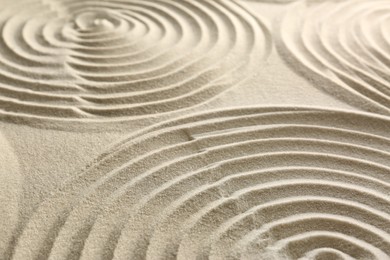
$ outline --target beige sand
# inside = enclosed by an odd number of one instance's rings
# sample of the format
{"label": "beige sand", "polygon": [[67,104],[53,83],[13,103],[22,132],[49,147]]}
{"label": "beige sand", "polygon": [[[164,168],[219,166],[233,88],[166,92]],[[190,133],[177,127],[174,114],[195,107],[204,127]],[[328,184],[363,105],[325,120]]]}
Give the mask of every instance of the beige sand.
{"label": "beige sand", "polygon": [[19,219],[19,205],[22,194],[22,182],[23,180],[19,170],[19,165],[14,151],[0,132],[0,206],[0,214],[1,218],[0,225],[0,254],[1,258],[5,258],[9,257],[9,249],[12,245],[12,244],[18,223]]}
{"label": "beige sand", "polygon": [[282,55],[292,66],[296,70],[312,81],[319,87],[346,101],[367,110],[388,115],[390,111],[389,79],[388,69],[390,36],[387,31],[388,23],[387,10],[390,6],[389,1],[300,1],[292,6],[282,19],[278,29],[278,46]]}
{"label": "beige sand", "polygon": [[[65,130],[79,123],[105,122],[109,123],[138,120],[194,106],[204,102],[245,80],[262,66],[262,62],[269,54],[271,47],[270,33],[263,22],[233,1],[108,1],[92,4],[87,1],[19,1],[0,12],[0,24],[4,27],[0,45],[4,72],[0,78],[3,84],[0,106],[4,118],[31,123],[55,124],[64,123]],[[99,124],[100,129],[111,124]]]}
{"label": "beige sand", "polygon": [[388,0],[239,0],[0,0],[0,259],[30,260],[59,259],[312,259],[390,259],[390,149],[389,85],[390,37],[388,31],[390,5]]}
{"label": "beige sand", "polygon": [[[184,118],[153,127],[120,142],[86,171],[71,179],[42,204],[30,220],[16,247],[15,259],[140,259],[167,259],[174,256],[180,259],[194,259],[202,256],[214,259],[243,258],[266,255],[279,259],[287,257],[294,259],[313,253],[339,255],[343,253],[361,259],[385,259],[390,253],[389,177],[390,162],[390,132],[390,121],[386,118],[348,112],[298,108],[271,107],[219,111]],[[49,247],[47,241],[54,233],[56,238]]]}

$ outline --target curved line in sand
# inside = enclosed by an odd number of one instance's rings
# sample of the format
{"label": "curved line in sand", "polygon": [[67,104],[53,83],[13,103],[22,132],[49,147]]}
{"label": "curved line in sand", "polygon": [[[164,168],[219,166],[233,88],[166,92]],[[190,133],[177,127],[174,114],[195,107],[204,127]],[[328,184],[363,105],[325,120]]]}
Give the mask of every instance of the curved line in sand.
{"label": "curved line in sand", "polygon": [[143,1],[86,1],[66,0],[62,1],[31,1],[3,9],[0,14],[0,116],[14,121],[73,122],[113,122],[139,119],[187,108],[203,103],[251,76],[259,67],[271,49],[270,36],[266,25],[235,1],[186,1],[151,0]]}
{"label": "curved line in sand", "polygon": [[388,115],[390,111],[390,86],[389,82],[390,46],[390,37],[384,29],[389,22],[390,6],[388,1],[378,0],[373,1],[367,0],[350,0],[341,2],[329,1],[316,1],[304,0],[292,5],[280,22],[278,31],[275,35],[278,48],[281,55],[291,66],[295,70],[321,89],[353,105],[370,111]]}
{"label": "curved line in sand", "polygon": [[348,255],[359,258],[389,257],[390,243],[390,176],[390,120],[369,114],[309,108],[266,107],[223,110],[189,116],[159,124],[137,133],[115,145],[107,154],[103,155],[86,170],[66,183],[51,197],[42,203],[25,228],[15,248],[14,259],[145,259],[168,258],[189,259],[208,255],[213,259],[253,256],[254,251],[261,256],[297,258],[312,254]]}

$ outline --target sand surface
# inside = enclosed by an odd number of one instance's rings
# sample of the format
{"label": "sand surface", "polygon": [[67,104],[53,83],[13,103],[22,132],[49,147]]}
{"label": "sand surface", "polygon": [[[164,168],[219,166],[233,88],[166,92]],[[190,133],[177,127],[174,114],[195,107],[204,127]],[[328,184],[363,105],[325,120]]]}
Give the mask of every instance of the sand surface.
{"label": "sand surface", "polygon": [[390,33],[390,2],[385,0],[189,0],[0,0],[0,260],[117,259],[390,259]]}

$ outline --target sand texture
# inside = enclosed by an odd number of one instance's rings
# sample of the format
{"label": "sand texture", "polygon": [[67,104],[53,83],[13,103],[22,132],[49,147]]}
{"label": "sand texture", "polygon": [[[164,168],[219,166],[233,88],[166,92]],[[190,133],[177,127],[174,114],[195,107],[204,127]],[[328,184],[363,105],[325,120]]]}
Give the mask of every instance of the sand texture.
{"label": "sand texture", "polygon": [[22,180],[22,176],[19,171],[19,165],[15,153],[1,133],[0,134],[0,206],[0,256],[4,258],[9,256],[9,247],[11,246],[18,223],[19,207],[19,201],[21,198],[22,191],[21,186]]}
{"label": "sand texture", "polygon": [[337,94],[347,101],[366,109],[385,114],[390,114],[389,69],[390,35],[388,31],[389,20],[387,11],[390,7],[390,1],[376,1],[358,0],[356,1],[311,1],[301,1],[291,6],[280,24],[278,41],[282,55],[286,60],[291,61],[293,67],[297,70],[301,70],[303,75],[313,80],[318,74],[321,78],[315,81],[319,86],[332,94]]}
{"label": "sand texture", "polygon": [[178,259],[351,260],[390,259],[390,1],[380,0],[0,0],[0,260],[77,260]]}
{"label": "sand texture", "polygon": [[29,1],[4,9],[0,14],[0,24],[2,31],[0,62],[0,82],[4,84],[0,89],[1,93],[0,106],[2,116],[15,120],[14,116],[23,120],[66,122],[66,128],[73,122],[100,121],[107,122],[135,119],[178,110],[204,102],[242,81],[260,67],[263,59],[267,57],[270,47],[270,34],[262,22],[233,1],[109,1],[98,2],[65,0],[61,1]]}

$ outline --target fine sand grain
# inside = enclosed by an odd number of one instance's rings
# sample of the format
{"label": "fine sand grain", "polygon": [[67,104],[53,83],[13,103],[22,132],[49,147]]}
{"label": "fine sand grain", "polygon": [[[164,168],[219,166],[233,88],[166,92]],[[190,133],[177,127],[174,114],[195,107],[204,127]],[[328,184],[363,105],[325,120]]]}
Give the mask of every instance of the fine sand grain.
{"label": "fine sand grain", "polygon": [[12,243],[18,222],[19,214],[19,202],[22,191],[22,177],[19,171],[19,164],[13,150],[0,132],[0,259],[4,259],[8,257],[10,244]]}
{"label": "fine sand grain", "polygon": [[104,154],[88,169],[68,181],[39,207],[23,231],[15,248],[14,259],[172,259],[197,259],[201,258],[222,259],[238,258],[251,259],[260,256],[270,259],[299,258],[312,255],[319,257],[329,256],[333,259],[347,255],[359,259],[388,259],[390,252],[390,119],[367,114],[307,108],[269,107],[217,111],[183,118],[158,125],[124,139]]}

